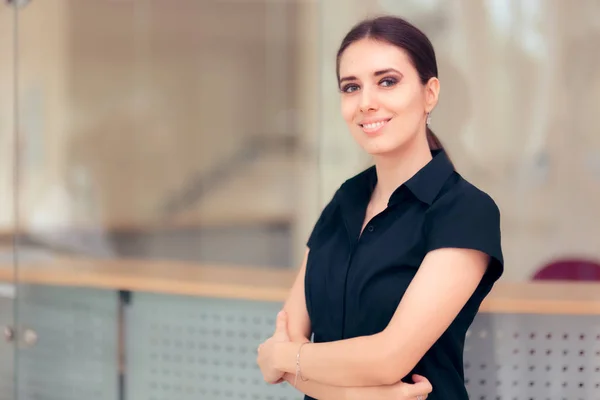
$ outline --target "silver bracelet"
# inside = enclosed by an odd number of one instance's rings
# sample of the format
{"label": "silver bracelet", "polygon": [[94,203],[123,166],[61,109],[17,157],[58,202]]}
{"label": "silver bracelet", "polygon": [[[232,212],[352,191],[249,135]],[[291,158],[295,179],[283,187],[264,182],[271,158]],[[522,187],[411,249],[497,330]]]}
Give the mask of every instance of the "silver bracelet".
{"label": "silver bracelet", "polygon": [[305,379],[302,375],[300,365],[300,356],[301,350],[303,346],[311,342],[305,342],[300,345],[296,358],[296,370],[294,382],[294,387],[296,388],[298,376],[300,376],[301,381],[306,381],[309,379]]}

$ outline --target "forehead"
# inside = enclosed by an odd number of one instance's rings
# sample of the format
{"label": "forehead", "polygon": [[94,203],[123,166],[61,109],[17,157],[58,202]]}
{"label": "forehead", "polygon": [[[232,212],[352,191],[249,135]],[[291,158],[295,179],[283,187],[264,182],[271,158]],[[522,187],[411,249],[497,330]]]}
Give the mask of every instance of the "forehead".
{"label": "forehead", "polygon": [[410,60],[406,52],[402,49],[388,43],[367,39],[363,39],[352,44],[345,50],[340,59],[340,77],[351,75],[357,76],[361,75],[372,74],[373,72],[389,68],[395,68],[405,73],[410,69],[414,69]]}

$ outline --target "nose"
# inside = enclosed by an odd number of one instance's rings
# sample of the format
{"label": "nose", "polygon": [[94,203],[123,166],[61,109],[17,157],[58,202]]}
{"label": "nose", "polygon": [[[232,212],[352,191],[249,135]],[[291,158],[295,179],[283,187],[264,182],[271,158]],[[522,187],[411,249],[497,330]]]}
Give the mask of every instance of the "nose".
{"label": "nose", "polygon": [[362,113],[366,113],[372,111],[376,111],[378,108],[375,97],[367,88],[362,90],[361,95],[359,107]]}

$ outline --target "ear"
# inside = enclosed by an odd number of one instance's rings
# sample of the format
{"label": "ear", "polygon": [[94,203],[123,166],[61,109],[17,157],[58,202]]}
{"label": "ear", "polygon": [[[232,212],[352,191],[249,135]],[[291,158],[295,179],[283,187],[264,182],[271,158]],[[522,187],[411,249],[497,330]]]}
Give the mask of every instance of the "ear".
{"label": "ear", "polygon": [[438,78],[432,76],[429,80],[425,86],[425,108],[427,113],[431,112],[437,104],[439,95],[440,88],[440,84]]}

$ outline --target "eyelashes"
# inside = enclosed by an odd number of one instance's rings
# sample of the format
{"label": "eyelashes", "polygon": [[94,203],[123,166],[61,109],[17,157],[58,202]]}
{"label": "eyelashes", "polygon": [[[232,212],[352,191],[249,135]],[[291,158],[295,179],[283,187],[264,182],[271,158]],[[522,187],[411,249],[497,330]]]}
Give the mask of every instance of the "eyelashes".
{"label": "eyelashes", "polygon": [[341,88],[341,92],[346,93],[351,93],[359,89],[358,85],[354,84],[347,84]]}
{"label": "eyelashes", "polygon": [[[394,77],[385,77],[378,82],[378,85],[384,88],[389,88],[395,86],[399,81],[400,80]],[[352,93],[360,89],[359,85],[355,83],[349,83],[341,87],[340,91],[344,93]]]}
{"label": "eyelashes", "polygon": [[[385,87],[391,87],[397,84],[398,83],[398,79],[393,77],[388,77],[390,78],[386,78],[382,79],[379,83],[381,83],[379,84]],[[382,84],[386,83],[385,84],[385,85]]]}

